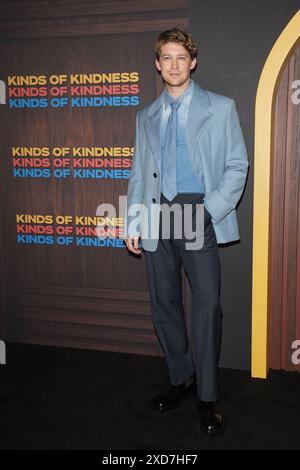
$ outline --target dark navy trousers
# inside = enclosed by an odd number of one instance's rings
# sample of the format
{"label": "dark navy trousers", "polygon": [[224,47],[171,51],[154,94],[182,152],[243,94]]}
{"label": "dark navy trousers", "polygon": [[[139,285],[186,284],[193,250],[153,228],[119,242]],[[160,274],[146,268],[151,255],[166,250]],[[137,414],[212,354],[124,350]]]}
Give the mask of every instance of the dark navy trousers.
{"label": "dark navy trousers", "polygon": [[[176,240],[172,235],[167,239],[161,239],[161,221],[162,214],[160,214],[160,234],[156,252],[145,251],[145,255],[152,313],[153,325],[165,355],[171,384],[175,385],[188,381],[196,372],[198,397],[204,401],[216,401],[220,398],[218,365],[221,341],[222,309],[220,303],[220,270],[219,253],[214,229],[208,211],[204,208],[204,243],[202,248],[198,250],[186,250],[184,237]],[[182,265],[189,281],[192,293],[191,345],[188,338],[182,299],[181,267]],[[204,194],[178,194],[171,203],[161,195],[161,203],[175,204],[192,204],[194,219],[196,203],[201,204]]]}

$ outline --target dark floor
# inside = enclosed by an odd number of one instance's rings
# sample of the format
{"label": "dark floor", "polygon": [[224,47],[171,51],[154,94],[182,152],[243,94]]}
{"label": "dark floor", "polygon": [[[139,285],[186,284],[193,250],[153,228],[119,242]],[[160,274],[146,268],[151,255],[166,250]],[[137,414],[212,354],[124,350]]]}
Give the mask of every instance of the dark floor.
{"label": "dark floor", "polygon": [[209,439],[201,434],[194,398],[182,403],[180,407],[161,416],[149,407],[150,399],[169,385],[164,359],[115,353],[56,348],[30,345],[7,344],[6,365],[0,365],[0,449],[87,449],[118,450],[139,449],[148,450],[255,449],[300,449],[300,374],[273,371],[267,381],[250,379],[248,372],[225,369],[221,370],[223,395],[222,406],[227,426],[225,436]]}

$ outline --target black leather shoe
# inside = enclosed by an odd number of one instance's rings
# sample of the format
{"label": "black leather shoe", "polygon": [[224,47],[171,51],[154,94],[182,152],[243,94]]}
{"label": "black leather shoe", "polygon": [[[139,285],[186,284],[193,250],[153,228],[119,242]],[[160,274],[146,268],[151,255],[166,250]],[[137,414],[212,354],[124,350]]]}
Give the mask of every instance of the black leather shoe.
{"label": "black leather shoe", "polygon": [[183,401],[188,398],[195,396],[197,391],[197,386],[194,380],[190,385],[186,385],[186,383],[181,384],[177,385],[171,385],[166,393],[157,397],[152,400],[151,407],[157,411],[163,412],[171,410],[177,407]]}
{"label": "black leather shoe", "polygon": [[203,433],[207,435],[216,435],[223,434],[225,430],[224,418],[216,402],[207,402],[198,400],[198,409],[200,416],[200,426]]}

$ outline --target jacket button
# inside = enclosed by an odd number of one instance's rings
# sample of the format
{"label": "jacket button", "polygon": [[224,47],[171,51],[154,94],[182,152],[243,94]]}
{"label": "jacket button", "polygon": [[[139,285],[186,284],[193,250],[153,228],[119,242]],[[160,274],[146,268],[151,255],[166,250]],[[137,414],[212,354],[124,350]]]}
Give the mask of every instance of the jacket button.
{"label": "jacket button", "polygon": [[156,203],[156,199],[154,197],[152,200],[153,203]]}
{"label": "jacket button", "polygon": [[153,175],[156,179],[157,175],[154,171]]}

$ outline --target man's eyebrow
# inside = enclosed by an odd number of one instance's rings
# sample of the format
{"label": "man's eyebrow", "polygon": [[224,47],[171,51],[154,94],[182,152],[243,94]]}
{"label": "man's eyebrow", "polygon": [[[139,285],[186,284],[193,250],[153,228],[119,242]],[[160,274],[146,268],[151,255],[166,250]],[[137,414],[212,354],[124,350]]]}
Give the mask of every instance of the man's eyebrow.
{"label": "man's eyebrow", "polygon": [[[185,52],[178,54],[174,55],[175,57],[184,56],[188,56],[188,53],[183,53]],[[172,56],[172,54],[170,53],[162,53],[161,56]]]}

